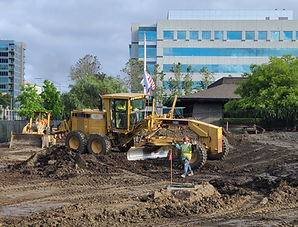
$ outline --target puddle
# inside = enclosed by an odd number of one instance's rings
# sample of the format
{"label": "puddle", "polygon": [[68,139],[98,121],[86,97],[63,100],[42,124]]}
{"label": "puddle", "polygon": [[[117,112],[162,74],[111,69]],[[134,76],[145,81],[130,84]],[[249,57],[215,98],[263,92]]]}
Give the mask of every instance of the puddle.
{"label": "puddle", "polygon": [[43,202],[36,203],[38,202],[28,203],[22,203],[17,206],[10,206],[2,207],[0,212],[0,216],[27,216],[31,215],[35,213],[38,213],[45,210],[48,210],[61,207],[64,205],[66,205],[69,203],[50,203],[47,201]]}

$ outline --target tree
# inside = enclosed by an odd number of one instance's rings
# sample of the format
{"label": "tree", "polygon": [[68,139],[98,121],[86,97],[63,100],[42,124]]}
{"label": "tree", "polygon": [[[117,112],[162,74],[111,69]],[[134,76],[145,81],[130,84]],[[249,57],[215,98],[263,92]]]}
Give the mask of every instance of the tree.
{"label": "tree", "polygon": [[101,66],[100,62],[98,61],[97,56],[93,56],[93,55],[88,54],[81,58],[79,59],[74,66],[71,66],[70,71],[70,78],[75,81],[84,77],[88,75],[100,74]]}
{"label": "tree", "polygon": [[152,93],[156,100],[157,104],[162,105],[163,105],[165,93],[164,85],[164,81],[165,73],[163,71],[159,71],[159,65],[155,63],[152,78],[155,83],[156,86]]}
{"label": "tree", "polygon": [[61,119],[64,108],[64,107],[61,101],[61,95],[60,93],[54,85],[54,84],[47,80],[44,81],[43,92],[41,93],[41,97],[43,101],[43,103],[42,104],[45,109],[53,115],[51,116],[55,119]]}
{"label": "tree", "polygon": [[[202,89],[207,89],[208,85],[210,85],[214,79],[214,74],[213,72],[209,72],[207,67],[205,66],[201,68],[199,72],[202,76]],[[201,90],[200,88],[197,90]]]}
{"label": "tree", "polygon": [[225,106],[226,111],[232,110],[237,108],[244,109],[257,109],[264,110],[267,114],[267,118],[284,119],[288,117],[293,119],[297,119],[298,100],[298,57],[293,57],[290,55],[286,55],[280,58],[276,57],[269,57],[269,63],[260,65],[251,65],[251,72],[243,75],[249,79],[241,84],[236,90],[235,93],[240,95],[241,99],[228,102]]}
{"label": "tree", "polygon": [[22,93],[16,98],[16,102],[20,102],[20,110],[16,110],[16,113],[20,116],[22,116],[27,118],[34,117],[33,112],[38,111],[46,111],[46,110],[42,105],[42,100],[41,96],[37,93],[37,90],[35,85],[25,84],[26,85],[20,84],[21,91]]}
{"label": "tree", "polygon": [[75,84],[71,85],[71,90],[67,93],[62,96],[63,103],[65,106],[66,111],[70,111],[74,109],[89,108],[97,108],[98,106],[99,96],[105,94],[118,93],[123,92],[127,92],[127,88],[124,83],[119,77],[115,78],[111,76],[106,76],[102,79],[100,79],[102,74],[98,75],[89,75],[77,80]]}
{"label": "tree", "polygon": [[141,61],[138,59],[129,59],[129,60],[125,65],[125,69],[124,67],[121,71],[127,75],[128,77],[127,83],[130,88],[131,92],[136,93],[141,92],[142,94],[144,89],[141,83],[141,82],[144,76],[144,70],[143,61]]}
{"label": "tree", "polygon": [[194,84],[193,80],[192,82],[192,77],[193,71],[191,66],[189,65],[187,69],[187,72],[185,76],[184,74],[184,78],[182,84],[182,85],[184,92],[185,95],[188,95],[193,93],[193,91],[192,87]]}
{"label": "tree", "polygon": [[168,102],[172,102],[172,99],[173,101],[175,95],[180,96],[182,96],[183,91],[182,90],[181,81],[182,77],[181,68],[181,63],[176,64],[178,65],[174,64],[173,64],[170,70],[170,72],[174,73],[174,77],[170,77],[168,82],[169,84],[169,88],[170,92],[169,97],[170,95]]}
{"label": "tree", "polygon": [[1,104],[3,108],[5,108],[9,106],[10,106],[11,102],[11,100],[12,96],[8,94],[4,94],[0,93],[0,106]]}

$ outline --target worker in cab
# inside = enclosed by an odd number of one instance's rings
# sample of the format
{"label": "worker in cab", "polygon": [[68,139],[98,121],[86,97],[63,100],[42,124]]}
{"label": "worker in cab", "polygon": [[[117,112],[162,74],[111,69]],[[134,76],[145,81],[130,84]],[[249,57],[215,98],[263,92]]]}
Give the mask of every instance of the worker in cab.
{"label": "worker in cab", "polygon": [[184,163],[184,173],[180,176],[183,178],[185,178],[187,175],[188,172],[188,176],[192,176],[194,175],[190,165],[190,161],[192,156],[192,144],[191,144],[189,139],[186,135],[183,140],[184,140],[184,143],[181,145],[180,145],[176,143],[176,147],[181,150],[181,156],[182,160]]}
{"label": "worker in cab", "polygon": [[121,101],[117,106],[117,109],[122,111],[126,111],[126,102],[125,101]]}

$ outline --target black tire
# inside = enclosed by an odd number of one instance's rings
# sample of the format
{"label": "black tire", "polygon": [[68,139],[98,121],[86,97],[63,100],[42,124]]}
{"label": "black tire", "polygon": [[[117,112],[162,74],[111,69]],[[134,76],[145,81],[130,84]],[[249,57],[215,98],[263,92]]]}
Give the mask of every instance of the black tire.
{"label": "black tire", "polygon": [[207,159],[207,152],[205,147],[200,143],[196,144],[195,144],[191,147],[193,147],[192,156],[191,161],[190,159],[190,164],[192,169],[198,169],[204,166],[205,163]]}
{"label": "black tire", "polygon": [[85,134],[80,130],[76,130],[68,133],[66,138],[65,143],[66,147],[68,147],[74,150],[75,150],[80,153],[85,153],[86,149],[87,142],[87,138]]}
{"label": "black tire", "polygon": [[104,155],[110,152],[111,150],[111,143],[109,139],[106,135],[100,134],[92,134],[89,139],[87,145],[88,152],[95,155]]}
{"label": "black tire", "polygon": [[127,152],[133,145],[134,147],[134,140],[133,139],[125,146],[118,146],[118,147],[121,153],[122,152]]}
{"label": "black tire", "polygon": [[208,152],[208,159],[211,160],[224,160],[228,154],[229,152],[229,144],[227,138],[224,136],[222,136],[222,152],[217,154],[210,154],[212,153]]}

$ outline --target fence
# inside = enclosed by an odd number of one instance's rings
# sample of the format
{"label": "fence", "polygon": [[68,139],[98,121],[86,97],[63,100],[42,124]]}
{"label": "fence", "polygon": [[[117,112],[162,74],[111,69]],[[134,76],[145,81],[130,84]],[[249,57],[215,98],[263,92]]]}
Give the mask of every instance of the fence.
{"label": "fence", "polygon": [[[24,126],[28,123],[29,123],[29,120],[0,120],[0,143],[2,143],[10,141],[11,132],[17,133],[21,133]],[[61,120],[51,120],[51,125],[56,128],[61,121]]]}
{"label": "fence", "polygon": [[17,115],[14,111],[14,110],[9,109],[9,107],[3,108],[0,104],[0,113],[1,111],[0,118],[2,120],[23,120],[23,118]]}

